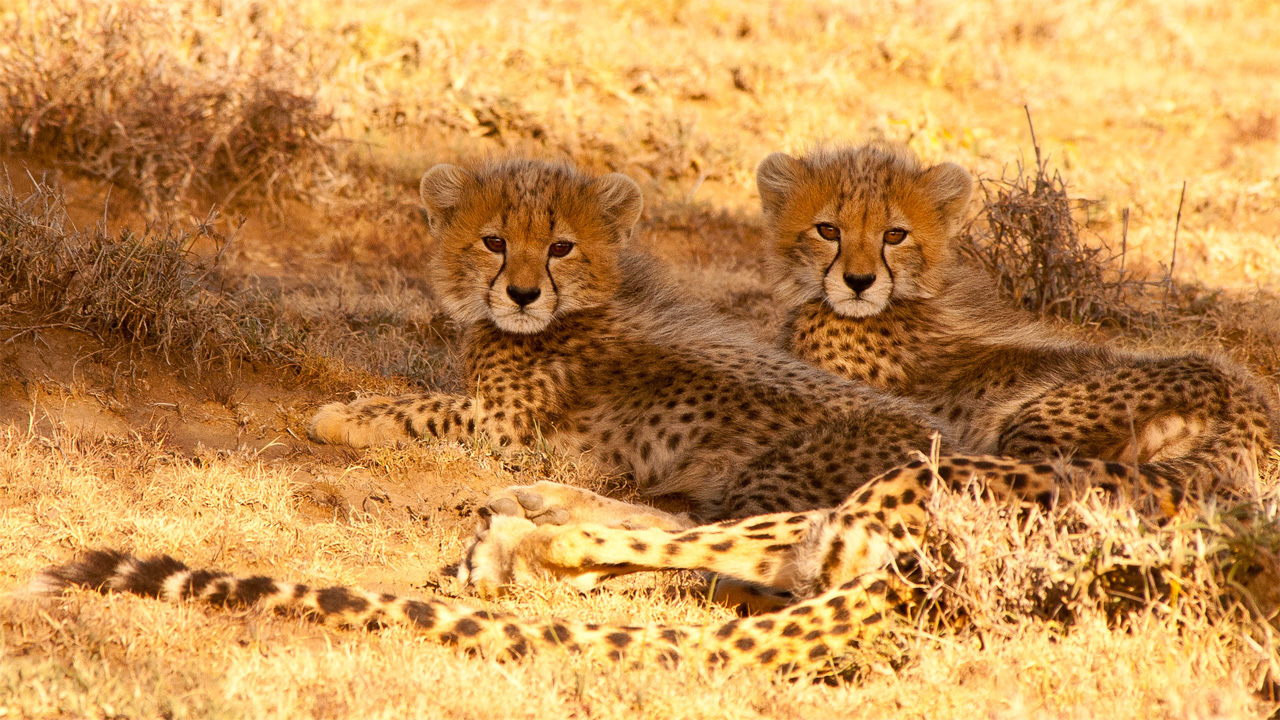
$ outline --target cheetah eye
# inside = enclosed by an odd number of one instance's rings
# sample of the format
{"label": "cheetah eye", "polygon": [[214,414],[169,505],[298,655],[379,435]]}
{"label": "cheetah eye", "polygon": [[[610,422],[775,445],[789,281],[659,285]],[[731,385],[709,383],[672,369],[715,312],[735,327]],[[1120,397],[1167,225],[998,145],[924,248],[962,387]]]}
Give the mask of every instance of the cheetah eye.
{"label": "cheetah eye", "polygon": [[487,249],[494,253],[504,253],[506,246],[506,241],[500,237],[494,236],[486,236],[481,239]]}
{"label": "cheetah eye", "polygon": [[838,241],[841,237],[841,230],[832,224],[824,223],[816,224],[816,229],[819,235],[824,239],[830,241]]}
{"label": "cheetah eye", "polygon": [[894,228],[884,232],[883,239],[886,244],[896,245],[904,241],[908,234],[907,230],[900,228]]}
{"label": "cheetah eye", "polygon": [[574,243],[569,241],[558,241],[551,244],[549,248],[549,256],[559,258],[564,257],[570,253],[574,247]]}

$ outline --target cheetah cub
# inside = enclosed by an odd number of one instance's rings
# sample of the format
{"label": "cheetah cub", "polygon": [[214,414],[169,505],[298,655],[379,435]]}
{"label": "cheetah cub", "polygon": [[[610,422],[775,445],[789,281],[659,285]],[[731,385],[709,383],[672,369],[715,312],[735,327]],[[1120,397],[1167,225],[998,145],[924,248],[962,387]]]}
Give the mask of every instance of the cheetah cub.
{"label": "cheetah cub", "polygon": [[993,282],[958,258],[958,232],[966,217],[972,183],[966,170],[950,162],[927,168],[904,146],[873,144],[861,147],[818,151],[799,158],[776,152],[758,166],[758,187],[785,286],[797,305],[783,344],[795,355],[834,373],[926,403],[932,413],[949,422],[961,445],[980,452],[1026,458],[1076,456],[1143,464],[1165,477],[1248,490],[1274,444],[1275,414],[1264,389],[1242,369],[1205,355],[1138,354],[1065,338],[998,297]]}

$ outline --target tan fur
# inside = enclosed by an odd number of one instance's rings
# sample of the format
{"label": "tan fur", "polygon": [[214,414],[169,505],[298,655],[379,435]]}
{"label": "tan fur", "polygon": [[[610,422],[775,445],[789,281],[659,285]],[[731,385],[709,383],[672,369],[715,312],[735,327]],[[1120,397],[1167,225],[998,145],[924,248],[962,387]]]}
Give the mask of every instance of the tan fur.
{"label": "tan fur", "polygon": [[[1152,470],[1169,477],[1250,489],[1273,442],[1272,411],[1266,394],[1245,371],[1219,359],[1198,355],[1136,354],[1064,338],[998,298],[992,283],[957,257],[957,230],[964,219],[970,184],[967,173],[953,164],[924,168],[912,152],[900,146],[872,145],[819,151],[800,159],[774,155],[761,164],[759,181],[763,205],[785,279],[798,305],[784,344],[797,356],[840,375],[927,403],[931,412],[948,421],[961,444],[976,451],[1032,459],[1072,455],[1153,464]],[[877,282],[864,293],[870,300],[848,299],[849,291],[826,292],[843,282],[834,269],[871,256]],[[812,228],[821,222],[835,223],[843,232],[839,243],[820,239]],[[910,229],[907,239],[894,247],[884,243],[885,232],[893,228]]]}

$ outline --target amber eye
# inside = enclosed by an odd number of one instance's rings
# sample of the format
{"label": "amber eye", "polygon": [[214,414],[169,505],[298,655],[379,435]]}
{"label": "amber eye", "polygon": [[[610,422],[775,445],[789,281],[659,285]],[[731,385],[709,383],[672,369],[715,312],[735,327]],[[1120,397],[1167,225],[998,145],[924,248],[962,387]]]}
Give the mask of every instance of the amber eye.
{"label": "amber eye", "polygon": [[823,239],[830,241],[838,241],[841,237],[841,233],[840,229],[833,225],[826,223],[821,223],[816,225],[817,232]]}
{"label": "amber eye", "polygon": [[908,234],[907,230],[899,228],[894,228],[884,232],[883,239],[886,244],[895,245],[904,241]]}
{"label": "amber eye", "polygon": [[500,237],[494,236],[487,236],[482,239],[486,248],[495,253],[504,253],[506,246],[506,241]]}
{"label": "amber eye", "polygon": [[561,258],[569,254],[574,249],[574,243],[567,241],[558,241],[551,244],[549,248],[549,253],[551,257]]}

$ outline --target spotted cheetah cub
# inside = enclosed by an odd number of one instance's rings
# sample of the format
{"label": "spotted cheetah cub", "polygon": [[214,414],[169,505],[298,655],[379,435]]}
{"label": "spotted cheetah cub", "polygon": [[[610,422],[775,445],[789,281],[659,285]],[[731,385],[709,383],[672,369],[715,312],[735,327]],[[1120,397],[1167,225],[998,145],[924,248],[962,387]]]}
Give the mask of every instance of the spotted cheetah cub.
{"label": "spotted cheetah cub", "polygon": [[874,144],[861,147],[818,151],[799,158],[776,152],[758,166],[758,186],[784,283],[797,305],[784,345],[799,357],[845,377],[927,403],[931,412],[949,422],[961,445],[982,452],[1026,458],[1077,456],[1144,464],[1165,477],[1250,488],[1273,444],[1274,413],[1264,389],[1242,369],[1205,355],[1138,354],[1065,338],[998,297],[993,282],[958,258],[958,231],[966,218],[972,183],[966,170],[950,162],[925,168],[911,151],[901,146]]}
{"label": "spotted cheetah cub", "polygon": [[[465,395],[430,393],[394,398],[374,397],[323,406],[310,425],[313,439],[359,447],[420,439],[463,440],[482,437],[503,446],[530,446],[539,440],[558,450],[586,452],[608,470],[631,474],[648,494],[684,493],[694,498],[699,516],[712,519],[837,505],[852,489],[930,447],[930,435],[941,429],[917,405],[833,376],[714,320],[708,309],[687,303],[662,280],[652,261],[627,247],[643,201],[637,184],[618,173],[592,179],[567,166],[516,160],[469,170],[442,164],[425,173],[419,190],[441,253],[432,268],[434,285],[447,312],[465,327]],[[657,515],[633,519],[633,508],[545,482],[494,499],[491,509],[559,523],[583,519],[657,522]]]}

